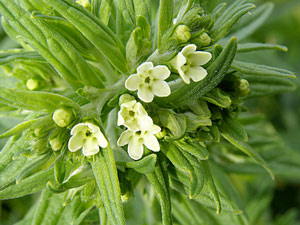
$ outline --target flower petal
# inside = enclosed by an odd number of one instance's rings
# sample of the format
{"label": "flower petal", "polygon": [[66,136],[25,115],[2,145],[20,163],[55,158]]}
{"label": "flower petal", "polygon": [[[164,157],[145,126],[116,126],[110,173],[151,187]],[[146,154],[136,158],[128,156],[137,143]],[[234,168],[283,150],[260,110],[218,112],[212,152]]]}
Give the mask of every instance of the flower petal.
{"label": "flower petal", "polygon": [[123,116],[121,115],[122,109],[118,112],[117,126],[119,126],[123,125],[125,121],[124,120]]}
{"label": "flower petal", "polygon": [[197,82],[204,79],[206,77],[207,73],[207,72],[204,68],[200,67],[190,67],[188,71],[186,71],[187,76],[188,76],[195,82]]}
{"label": "flower petal", "polygon": [[85,123],[85,126],[86,124],[92,133],[100,132],[100,128],[98,126],[91,123]]}
{"label": "flower petal", "polygon": [[137,118],[140,130],[143,131],[151,129],[151,128],[153,125],[153,123],[152,118],[147,115],[143,116],[141,116]]}
{"label": "flower petal", "polygon": [[135,110],[138,114],[139,115],[147,115],[147,113],[143,106],[139,101],[137,104],[136,102],[135,109]]}
{"label": "flower petal", "polygon": [[82,148],[83,144],[83,139],[84,141],[83,134],[82,132],[78,132],[78,133],[70,138],[68,144],[68,149],[72,152],[74,152]]}
{"label": "flower petal", "polygon": [[188,76],[186,76],[188,75],[184,73],[186,72],[183,72],[180,68],[179,73],[179,74],[182,79],[186,84],[190,84],[190,77]]}
{"label": "flower petal", "polygon": [[171,94],[171,90],[168,84],[167,83],[167,82],[159,80],[155,80],[157,81],[154,81],[152,86],[152,90],[154,94],[155,95],[161,97],[165,97]]}
{"label": "flower petal", "polygon": [[138,94],[137,92],[139,98],[143,101],[148,103],[152,101],[154,97],[154,93],[153,95],[152,90],[149,89],[148,86],[144,85],[141,85],[138,90]]}
{"label": "flower petal", "polygon": [[90,156],[95,154],[99,152],[99,148],[97,139],[95,138],[86,138],[84,143],[83,146],[83,154],[86,156]]}
{"label": "flower petal", "polygon": [[181,50],[181,53],[186,57],[192,53],[196,51],[197,47],[195,44],[190,44],[186,46]]}
{"label": "flower petal", "polygon": [[117,142],[118,147],[119,146],[123,146],[129,143],[129,141],[131,138],[133,134],[133,132],[129,130],[127,130],[123,132],[120,136]]}
{"label": "flower petal", "polygon": [[103,148],[106,148],[108,144],[107,139],[106,139],[101,131],[97,132],[96,132],[94,136],[95,137],[96,137],[98,145]]}
{"label": "flower petal", "polygon": [[71,135],[74,135],[80,131],[82,131],[84,133],[87,128],[86,124],[84,123],[80,123],[76,125],[72,128],[71,133]]}
{"label": "flower petal", "polygon": [[211,53],[203,51],[197,51],[193,53],[188,56],[188,57],[190,61],[192,66],[197,66],[204,65],[210,61],[212,57]]}
{"label": "flower petal", "polygon": [[143,145],[141,141],[140,142],[139,137],[135,137],[129,142],[128,147],[128,153],[131,158],[135,160],[139,160],[142,157],[143,153]]}
{"label": "flower petal", "polygon": [[153,68],[153,63],[151,62],[144,62],[146,63],[142,63],[137,69],[137,73],[139,74],[148,73],[149,69]]}
{"label": "flower petal", "polygon": [[169,77],[171,73],[167,66],[159,65],[155,67],[150,71],[152,71],[151,73],[152,77],[157,78],[155,79],[163,80],[167,79]]}
{"label": "flower petal", "polygon": [[181,66],[183,66],[186,62],[186,58],[180,51],[170,62],[171,65],[174,69],[179,70]]}
{"label": "flower petal", "polygon": [[158,152],[160,150],[160,146],[158,141],[156,137],[154,135],[150,134],[146,134],[145,136],[144,134],[144,143],[147,148],[155,152]]}
{"label": "flower petal", "polygon": [[139,84],[143,82],[139,77],[137,74],[132,74],[134,75],[130,75],[125,82],[125,86],[128,90],[132,91],[136,91],[138,88]]}
{"label": "flower petal", "polygon": [[158,126],[154,124],[153,125],[151,128],[152,129],[147,130],[152,134],[156,134],[160,132],[161,130],[162,129]]}

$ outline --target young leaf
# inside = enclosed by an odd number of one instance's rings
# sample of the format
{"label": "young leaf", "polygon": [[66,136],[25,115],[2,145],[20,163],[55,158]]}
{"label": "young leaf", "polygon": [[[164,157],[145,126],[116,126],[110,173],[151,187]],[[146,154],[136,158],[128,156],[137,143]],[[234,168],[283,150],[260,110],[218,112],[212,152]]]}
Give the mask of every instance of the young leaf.
{"label": "young leaf", "polygon": [[158,49],[159,49],[163,48],[162,43],[163,45],[162,41],[164,36],[171,27],[173,24],[173,15],[174,1],[172,0],[160,0],[159,5],[159,17],[158,40]]}
{"label": "young leaf", "polygon": [[131,168],[137,171],[137,172],[145,174],[154,172],[157,159],[157,155],[155,154],[151,154],[138,161],[132,162],[128,162],[126,163],[126,167]]}
{"label": "young leaf", "polygon": [[218,106],[222,108],[228,108],[231,104],[232,102],[230,96],[223,92],[219,89],[218,88],[214,88],[209,92],[199,98],[208,102]]}
{"label": "young leaf", "polygon": [[285,52],[288,50],[286,46],[279,45],[275,44],[255,43],[244,43],[242,44],[238,44],[238,48],[237,51],[240,52],[247,52],[263,50],[277,50]]}
{"label": "young leaf", "polygon": [[44,58],[43,58],[37,53],[33,51],[24,51],[17,49],[14,51],[10,50],[10,51],[2,53],[0,53],[0,65],[4,65],[10,63],[18,61],[32,61],[36,62],[45,63],[46,62]]}
{"label": "young leaf", "polygon": [[296,78],[296,77],[293,72],[283,69],[269,66],[256,64],[245,62],[243,62],[235,60],[232,64],[231,67],[235,70],[243,74],[249,75],[262,76],[272,76],[279,77]]}
{"label": "young leaf", "polygon": [[31,91],[17,90],[1,87],[0,94],[0,103],[13,107],[21,109],[37,111],[46,110],[51,112],[62,107],[67,107],[78,108],[81,107],[70,99],[57,94],[46,92],[39,92],[37,91],[33,92]]}

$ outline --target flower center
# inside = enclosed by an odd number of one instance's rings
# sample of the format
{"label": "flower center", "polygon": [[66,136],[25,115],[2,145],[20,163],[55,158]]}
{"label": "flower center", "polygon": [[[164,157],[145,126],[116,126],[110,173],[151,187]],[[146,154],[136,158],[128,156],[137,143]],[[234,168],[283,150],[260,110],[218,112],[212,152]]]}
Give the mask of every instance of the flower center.
{"label": "flower center", "polygon": [[141,135],[141,131],[137,131],[136,133],[137,135]]}
{"label": "flower center", "polygon": [[151,80],[150,77],[146,77],[145,79],[145,83],[148,83],[149,84]]}
{"label": "flower center", "polygon": [[129,112],[129,116],[134,117],[135,113],[134,111],[130,110]]}
{"label": "flower center", "polygon": [[87,137],[91,136],[92,134],[93,133],[89,130],[87,130],[85,134]]}

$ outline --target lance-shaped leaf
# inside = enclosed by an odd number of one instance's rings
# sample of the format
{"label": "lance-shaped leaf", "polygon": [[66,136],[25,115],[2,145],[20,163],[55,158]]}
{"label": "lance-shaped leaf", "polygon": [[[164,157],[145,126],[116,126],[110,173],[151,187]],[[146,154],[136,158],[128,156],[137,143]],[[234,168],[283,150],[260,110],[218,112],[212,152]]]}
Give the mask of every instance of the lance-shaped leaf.
{"label": "lance-shaped leaf", "polygon": [[230,129],[223,129],[222,127],[220,128],[221,134],[228,142],[229,142],[237,148],[244,152],[246,154],[253,159],[259,164],[263,166],[273,179],[274,179],[274,176],[272,171],[268,165],[265,161],[251,146],[244,142],[239,139],[236,138],[236,132]]}
{"label": "lance-shaped leaf", "polygon": [[159,14],[158,33],[158,49],[162,49],[164,47],[162,42],[165,35],[166,35],[173,24],[173,15],[174,1],[172,0],[163,0],[159,1]]}
{"label": "lance-shaped leaf", "polygon": [[70,99],[57,94],[46,92],[39,92],[37,91],[33,92],[31,91],[17,90],[1,87],[0,94],[0,103],[13,107],[21,109],[38,111],[45,110],[51,112],[62,107],[80,108],[80,106],[76,103]]}
{"label": "lance-shaped leaf", "polygon": [[48,170],[37,173],[30,177],[23,180],[18,184],[14,184],[0,191],[0,199],[7,199],[16,198],[31,194],[39,191],[45,188],[47,182],[55,181],[54,180],[54,170],[53,168],[49,168]]}
{"label": "lance-shaped leaf", "polygon": [[112,151],[110,147],[101,150],[95,157],[92,163],[91,163],[93,171],[105,208],[107,214],[111,223],[118,225],[124,225],[125,221],[123,207],[121,200],[121,194],[116,165],[115,166],[115,162]]}
{"label": "lance-shaped leaf", "polygon": [[154,172],[157,159],[157,155],[155,154],[151,154],[138,161],[131,162],[127,162],[126,165],[126,167],[131,168],[137,171],[137,172],[145,174]]}
{"label": "lance-shaped leaf", "polygon": [[149,22],[147,23],[151,23],[152,12],[151,11],[151,0],[133,0],[135,13],[137,19],[139,16],[143,16]]}
{"label": "lance-shaped leaf", "polygon": [[127,72],[127,67],[124,52],[124,48],[122,44],[115,34],[104,24],[97,18],[92,14],[75,3],[65,0],[44,0],[44,2],[51,6],[56,10],[64,17],[74,25],[89,41],[95,45],[95,46],[120,72],[125,73]]}
{"label": "lance-shaped leaf", "polygon": [[197,83],[193,82],[178,89],[173,91],[171,95],[165,98],[161,98],[160,101],[165,104],[171,104],[175,107],[181,106],[181,103],[185,103],[198,98],[203,95],[210,91],[218,85],[222,80],[230,66],[235,56],[237,48],[237,40],[234,36],[228,43],[226,47],[225,47],[217,58],[211,64],[207,69],[208,74],[205,79]]}
{"label": "lance-shaped leaf", "polygon": [[103,87],[103,84],[95,72],[66,39],[55,30],[54,29],[50,29],[44,21],[37,19],[31,19],[30,14],[21,7],[15,1],[3,0],[0,4],[0,11],[2,14],[8,21],[12,28],[24,38],[32,47],[38,51],[40,55],[48,61],[69,84],[76,88],[81,87],[85,84],[98,87]]}
{"label": "lance-shaped leaf", "polygon": [[162,221],[163,225],[172,225],[171,207],[171,203],[169,190],[169,186],[167,174],[164,172],[162,167],[159,163],[156,167],[154,172],[146,174],[146,176],[149,182],[150,182],[159,198],[161,207],[162,217]]}
{"label": "lance-shaped leaf", "polygon": [[231,29],[238,21],[241,17],[250,11],[250,10],[255,8],[254,4],[247,3],[242,5],[240,4],[246,1],[235,1],[229,8],[224,11],[223,15],[220,16],[214,25],[214,26],[211,31],[210,35],[213,39],[215,43],[216,42],[227,34]]}
{"label": "lance-shaped leaf", "polygon": [[10,63],[18,61],[31,61],[44,63],[46,62],[44,58],[43,58],[37,53],[33,51],[24,51],[17,49],[14,51],[9,50],[11,51],[0,53],[0,65],[4,65]]}
{"label": "lance-shaped leaf", "polygon": [[198,158],[200,160],[207,160],[209,156],[208,150],[200,144],[195,142],[190,142],[181,140],[173,142],[175,145],[182,150],[186,151]]}
{"label": "lance-shaped leaf", "polygon": [[96,17],[100,18],[101,21],[106,25],[108,24],[111,13],[112,7],[112,0],[93,0],[91,6],[91,11]]}
{"label": "lance-shaped leaf", "polygon": [[247,52],[263,50],[277,50],[285,52],[288,50],[286,46],[279,45],[275,44],[261,43],[241,43],[243,44],[238,44],[238,52]]}
{"label": "lance-shaped leaf", "polygon": [[[203,170],[199,162],[193,155],[189,154],[189,153],[177,148],[176,146],[170,143],[164,143],[161,145],[161,149],[163,152],[177,169],[188,175],[189,177],[188,181],[186,183],[189,187],[189,191],[188,191],[190,199],[191,198],[193,198],[199,194],[203,186],[204,182]],[[181,175],[179,172],[179,176]]]}
{"label": "lance-shaped leaf", "polygon": [[234,138],[242,142],[247,142],[248,140],[247,132],[245,130],[239,123],[239,122],[234,119],[229,116],[231,115],[224,115],[223,118],[221,128],[222,132],[230,133]]}
{"label": "lance-shaped leaf", "polygon": [[231,67],[235,70],[243,74],[249,75],[264,76],[286,77],[289,78],[296,78],[296,77],[293,72],[283,69],[269,66],[256,64],[252,63],[237,61],[236,60],[232,63]]}

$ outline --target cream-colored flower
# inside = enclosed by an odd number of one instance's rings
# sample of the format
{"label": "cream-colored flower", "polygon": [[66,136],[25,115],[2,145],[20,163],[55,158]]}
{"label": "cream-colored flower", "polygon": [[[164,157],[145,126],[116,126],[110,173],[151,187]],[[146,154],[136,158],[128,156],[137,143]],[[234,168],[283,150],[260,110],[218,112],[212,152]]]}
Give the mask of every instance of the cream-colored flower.
{"label": "cream-colored flower", "polygon": [[95,154],[99,152],[99,146],[103,148],[107,147],[108,143],[106,139],[102,133],[99,127],[91,123],[85,122],[87,123],[80,123],[76,125],[72,128],[71,133],[72,137],[70,138],[68,143],[68,147],[71,152],[73,152],[77,151],[82,148],[82,151],[85,156],[90,156]]}
{"label": "cream-colored flower", "polygon": [[138,91],[138,97],[143,101],[148,103],[153,100],[154,96],[163,97],[170,95],[171,91],[169,85],[164,80],[168,78],[171,73],[167,66],[159,65],[154,67],[152,62],[146,62],[142,64],[137,68],[137,73],[129,76],[125,83],[126,88],[131,91]]}
{"label": "cream-colored flower", "polygon": [[161,151],[160,150],[160,146],[158,141],[154,134],[157,134],[161,130],[159,126],[153,124],[151,128],[147,130],[141,131],[137,131],[127,130],[122,133],[117,142],[118,146],[123,146],[128,144],[128,153],[131,158],[135,160],[139,160],[142,157],[144,149],[144,145],[149,149],[155,152]]}
{"label": "cream-colored flower", "polygon": [[177,71],[185,83],[189,84],[191,79],[195,82],[197,82],[205,78],[207,74],[207,71],[202,67],[201,66],[207,64],[205,63],[209,62],[212,57],[211,53],[203,51],[196,51],[197,48],[195,44],[191,44],[186,46],[170,61],[171,66]]}
{"label": "cream-colored flower", "polygon": [[119,112],[118,113],[118,118],[117,125],[119,126],[123,125],[127,127],[130,130],[134,131],[141,130],[145,130],[150,127],[151,127],[153,123],[152,119],[148,115],[141,103],[137,102],[135,101],[137,100],[131,100],[133,101],[126,102],[122,104],[121,103],[121,108]]}

